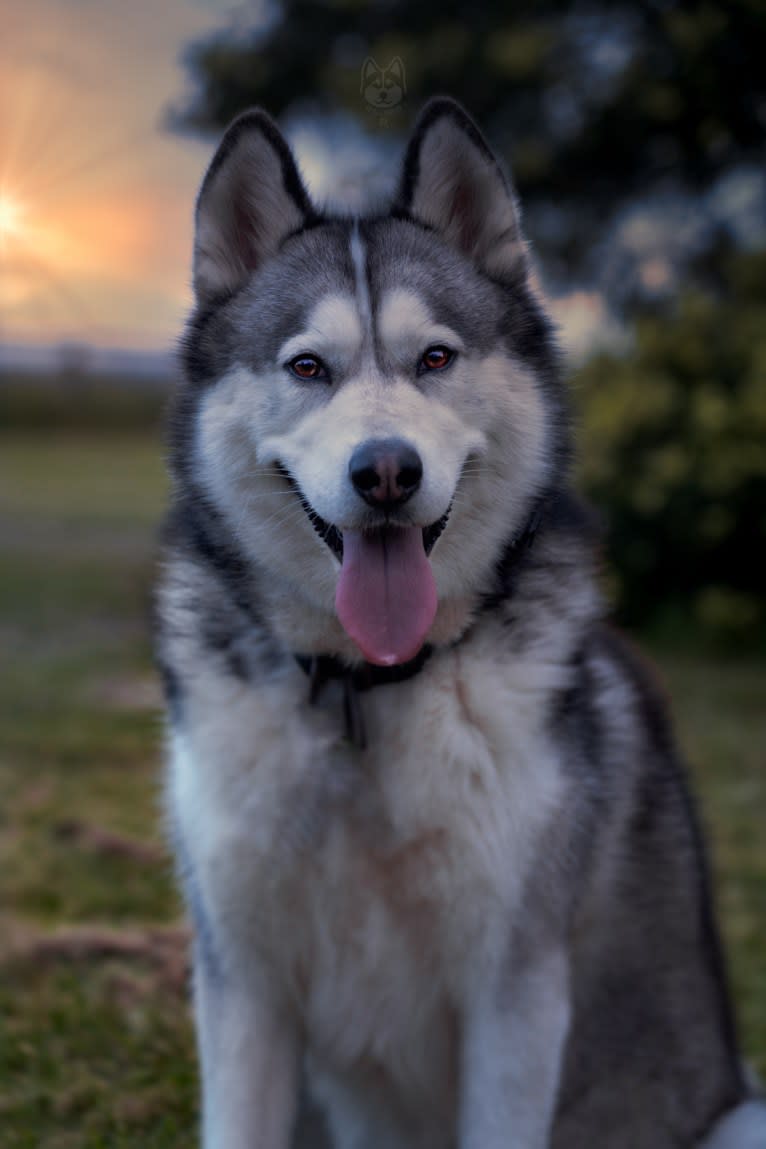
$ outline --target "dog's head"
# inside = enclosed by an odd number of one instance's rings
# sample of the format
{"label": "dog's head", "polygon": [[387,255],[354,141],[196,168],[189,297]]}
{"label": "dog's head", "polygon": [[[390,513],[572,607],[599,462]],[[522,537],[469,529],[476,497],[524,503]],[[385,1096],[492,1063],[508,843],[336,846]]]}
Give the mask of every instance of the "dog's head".
{"label": "dog's head", "polygon": [[425,107],[406,153],[398,195],[388,214],[357,219],[323,215],[309,200],[288,145],[263,112],[246,113],[230,127],[205,177],[198,201],[194,269],[197,308],[186,333],[187,398],[177,457],[183,479],[216,508],[257,570],[273,626],[294,650],[334,652],[386,665],[410,660],[426,641],[450,641],[466,626],[504,548],[523,528],[536,502],[556,479],[562,420],[548,324],[530,286],[527,255],[512,189],[476,127],[458,105],[442,98]]}

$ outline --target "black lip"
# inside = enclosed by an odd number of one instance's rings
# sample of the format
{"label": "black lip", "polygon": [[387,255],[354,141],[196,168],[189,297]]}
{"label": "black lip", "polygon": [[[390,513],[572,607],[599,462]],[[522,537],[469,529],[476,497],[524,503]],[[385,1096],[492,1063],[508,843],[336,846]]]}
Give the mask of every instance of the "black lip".
{"label": "black lip", "polygon": [[283,464],[277,462],[276,469],[279,475],[286,480],[296,494],[314,529],[322,540],[331,549],[338,559],[342,562],[343,552],[342,535],[335,526],[327,522],[316,512],[307,499],[296,481]]}
{"label": "black lip", "polygon": [[438,521],[423,529],[423,538],[425,551],[426,555],[429,555],[435,544],[445,529],[451,513],[452,505],[451,503],[445,513]]}
{"label": "black lip", "polygon": [[[293,477],[283,464],[277,462],[276,471],[292,488],[299,500],[314,530],[341,562],[343,557],[343,541],[342,532],[336,527],[322,518],[314,509]],[[449,519],[452,507],[451,503],[446,512],[439,520],[423,529],[423,542],[426,555],[430,554],[436,542],[443,532]]]}

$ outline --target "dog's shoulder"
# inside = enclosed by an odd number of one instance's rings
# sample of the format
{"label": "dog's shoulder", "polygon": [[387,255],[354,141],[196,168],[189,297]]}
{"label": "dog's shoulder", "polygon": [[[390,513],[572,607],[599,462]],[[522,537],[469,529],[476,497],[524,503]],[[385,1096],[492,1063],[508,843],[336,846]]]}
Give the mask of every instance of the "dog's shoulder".
{"label": "dog's shoulder", "polygon": [[289,659],[270,632],[261,614],[255,570],[244,558],[217,515],[199,499],[178,499],[168,514],[162,530],[160,567],[155,585],[153,605],[155,657],[173,713],[178,717],[182,697],[189,692],[193,683],[207,678],[234,679],[241,683],[256,683],[267,679],[282,668]]}

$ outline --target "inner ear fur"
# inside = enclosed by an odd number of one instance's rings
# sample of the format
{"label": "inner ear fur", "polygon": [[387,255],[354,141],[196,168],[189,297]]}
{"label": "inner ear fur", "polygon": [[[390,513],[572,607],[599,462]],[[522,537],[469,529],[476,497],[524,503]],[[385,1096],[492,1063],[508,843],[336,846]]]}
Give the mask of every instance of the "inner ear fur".
{"label": "inner ear fur", "polygon": [[405,155],[395,212],[409,216],[440,233],[447,241],[471,258],[488,274],[502,278],[513,278],[528,274],[527,252],[514,190],[477,126],[460,105],[448,98],[438,98],[428,103],[419,116]]}
{"label": "inner ear fur", "polygon": [[235,291],[262,262],[277,251],[284,238],[317,216],[304,186],[291,150],[278,128],[264,111],[257,109],[242,114],[228,128],[204,178],[197,201],[193,276],[196,295],[200,302]]}

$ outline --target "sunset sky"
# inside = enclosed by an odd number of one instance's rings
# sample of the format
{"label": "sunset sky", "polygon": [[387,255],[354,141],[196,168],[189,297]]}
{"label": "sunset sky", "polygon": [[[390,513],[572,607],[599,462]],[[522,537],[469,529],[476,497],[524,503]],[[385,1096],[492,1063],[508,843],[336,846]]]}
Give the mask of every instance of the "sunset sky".
{"label": "sunset sky", "polygon": [[208,142],[174,136],[161,125],[168,103],[178,100],[187,81],[179,58],[185,43],[233,17],[234,5],[216,0],[1,0],[0,73],[0,339],[8,343],[53,343],[69,340],[136,348],[163,348],[174,338],[190,299],[188,288],[193,198],[212,146]]}

